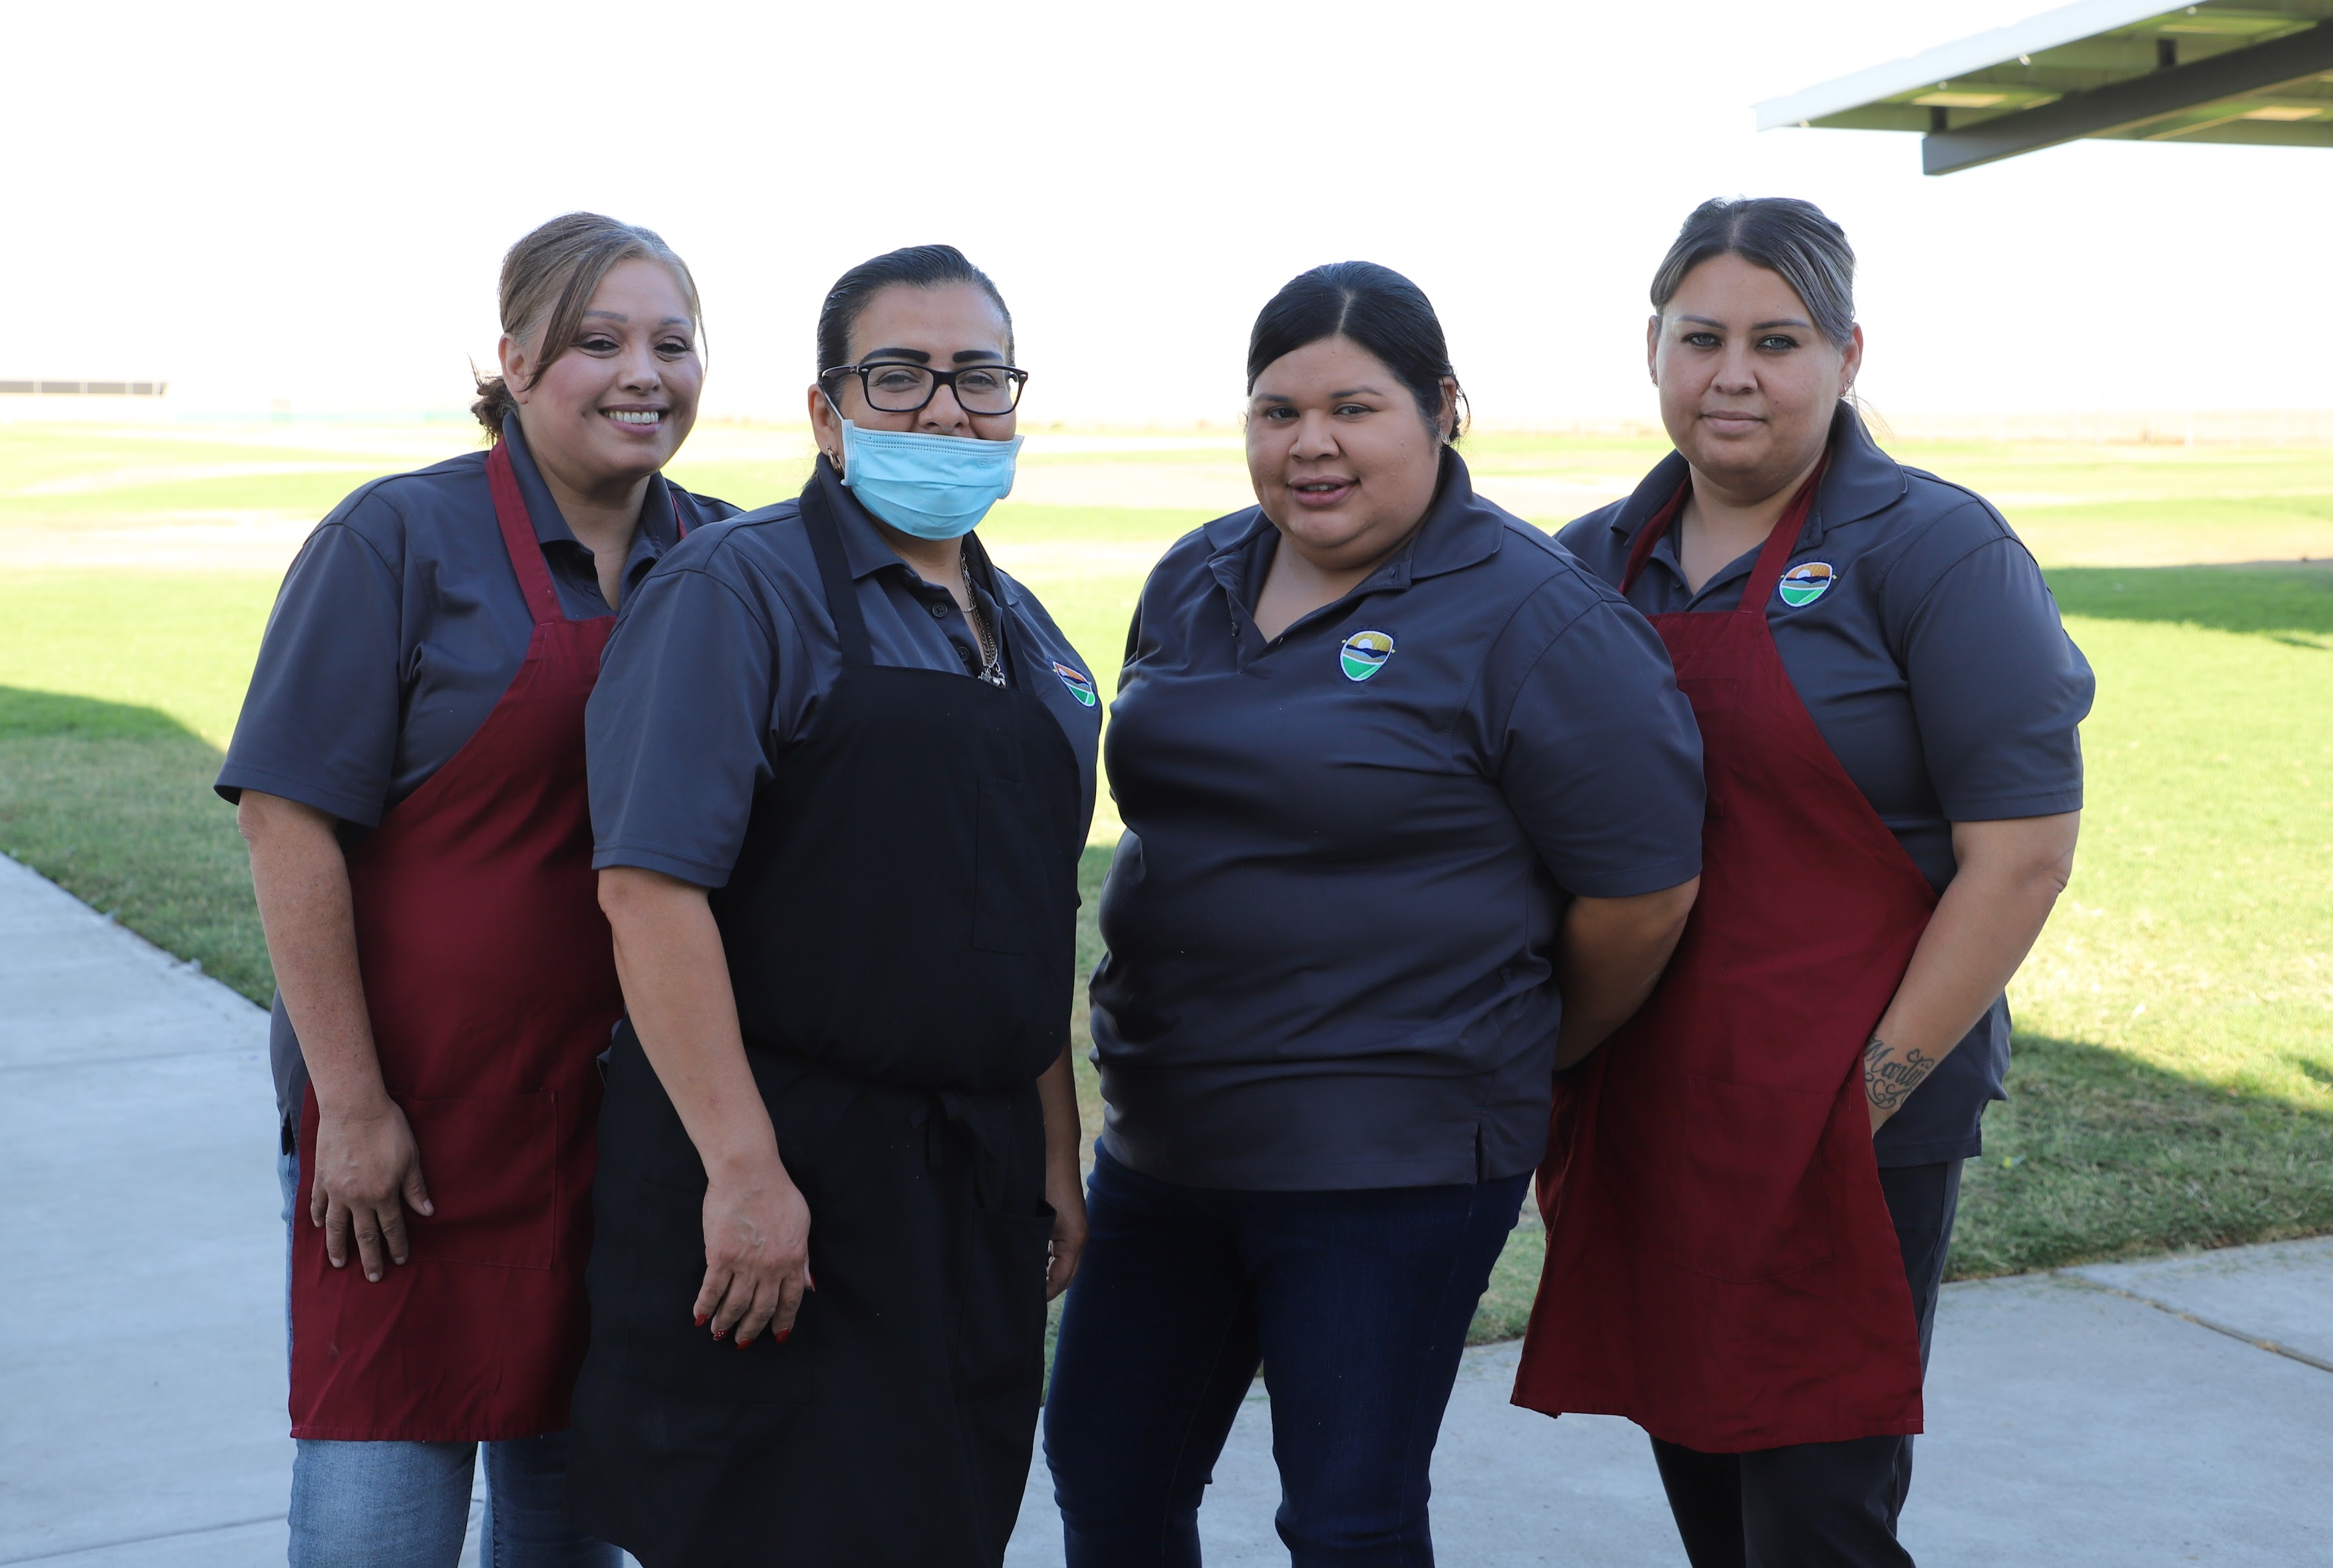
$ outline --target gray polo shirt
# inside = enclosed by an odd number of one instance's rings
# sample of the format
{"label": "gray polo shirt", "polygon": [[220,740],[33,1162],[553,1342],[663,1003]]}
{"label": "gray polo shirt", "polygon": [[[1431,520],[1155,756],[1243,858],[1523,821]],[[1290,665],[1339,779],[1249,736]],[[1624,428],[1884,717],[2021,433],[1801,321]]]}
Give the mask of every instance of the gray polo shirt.
{"label": "gray polo shirt", "polygon": [[[755,796],[811,721],[842,670],[840,649],[797,501],[790,500],[695,532],[662,561],[625,604],[587,714],[596,866],[637,865],[707,888],[725,885],[742,846]],[[975,635],[946,586],[925,581],[886,544],[858,502],[822,460],[811,483],[825,487],[877,664],[978,674]],[[1083,834],[1091,813],[1100,715],[1089,668],[1032,595],[987,563],[974,535],[966,543],[974,561],[974,594],[1002,636],[1010,682],[1036,697],[1059,721],[1080,763]]]}
{"label": "gray polo shirt", "polygon": [[[1787,569],[1823,563],[1829,586],[1810,598],[1786,580],[1765,608],[1783,666],[1822,735],[1874,809],[1939,892],[1953,878],[1952,823],[2059,814],[2081,808],[2083,775],[2077,728],[2090,708],[2095,683],[2086,660],[2063,630],[2053,598],[2034,560],[1997,511],[1974,492],[1889,459],[1844,404],[1834,417],[1830,462]],[[2011,1020],[2003,997],[1877,1135],[1882,1165],[1922,1164],[1978,1154],[1983,1106],[2004,1096]],[[1637,533],[1687,481],[1685,460],[1672,453],[1629,497],[1568,524],[1557,537],[1606,582],[1619,583]],[[1673,531],[1656,543],[1628,598],[1645,614],[1735,609],[1758,551],[1748,552],[1711,577],[1697,593],[1686,590]]]}
{"label": "gray polo shirt", "polygon": [[1415,539],[1345,598],[1266,640],[1251,614],[1279,537],[1255,507],[1218,520],[1174,545],[1144,586],[1108,734],[1109,779],[1126,826],[1099,912],[1109,952],[1091,982],[1093,1041],[1108,1111],[1102,1140],[1114,1159],[1155,1178],[1205,1188],[1330,1190],[1461,1183],[1509,1176],[1534,1166],[1544,1149],[1560,999],[1551,968],[1560,922],[1571,896],[1630,896],[1672,887],[1698,875],[1704,802],[1698,731],[1661,644],[1644,619],[1543,534],[1474,494],[1464,463],[1451,454],[1430,514]]}
{"label": "gray polo shirt", "polygon": [[[287,573],[264,632],[254,674],[216,789],[231,803],[247,788],[302,802],[341,818],[348,842],[372,827],[450,760],[486,720],[518,671],[533,636],[533,617],[511,565],[495,515],[481,450],[416,472],[378,479],[352,492],[311,534]],[[610,616],[591,553],[572,533],[539,474],[515,419],[505,421],[504,439],[563,611],[573,620]],[[675,512],[692,528],[734,513],[734,506],[682,491],[658,477],[651,480],[625,570],[627,585],[637,585],[679,535]],[[279,993],[273,1007],[271,1049],[280,1114],[296,1114],[308,1076]]]}

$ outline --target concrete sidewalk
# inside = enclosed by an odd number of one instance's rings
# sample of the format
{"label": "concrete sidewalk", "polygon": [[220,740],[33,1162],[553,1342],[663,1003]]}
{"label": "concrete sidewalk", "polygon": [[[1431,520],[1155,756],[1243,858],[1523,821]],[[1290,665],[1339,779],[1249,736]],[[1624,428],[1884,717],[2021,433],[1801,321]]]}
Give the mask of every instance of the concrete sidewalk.
{"label": "concrete sidewalk", "polygon": [[[261,1010],[0,857],[0,1563],[90,1568],[252,1568],[283,1561],[290,1443],[284,1435],[281,1223],[274,1172],[274,1132]],[[2333,1564],[2333,1238],[1946,1287],[1906,1541],[1925,1563],[2046,1565]],[[1642,1437],[1627,1422],[1580,1417],[1552,1421],[1506,1404],[1514,1346],[1469,1352],[1435,1459],[1435,1531],[1441,1562],[1454,1566],[1682,1563]],[[1285,1563],[1270,1522],[1278,1494],[1261,1390],[1244,1409],[1201,1518],[1210,1564]],[[1008,1562],[1020,1568],[1061,1562],[1058,1526],[1040,1465]]]}

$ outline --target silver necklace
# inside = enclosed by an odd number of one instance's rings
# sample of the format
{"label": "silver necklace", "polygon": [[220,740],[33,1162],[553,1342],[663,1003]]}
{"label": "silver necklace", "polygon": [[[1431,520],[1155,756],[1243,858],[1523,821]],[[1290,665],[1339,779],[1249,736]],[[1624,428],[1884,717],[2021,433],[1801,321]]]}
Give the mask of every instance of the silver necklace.
{"label": "silver necklace", "polygon": [[992,631],[973,583],[968,559],[960,562],[967,606],[966,614],[974,627],[982,659],[979,679],[995,686],[1004,687],[1007,684]]}

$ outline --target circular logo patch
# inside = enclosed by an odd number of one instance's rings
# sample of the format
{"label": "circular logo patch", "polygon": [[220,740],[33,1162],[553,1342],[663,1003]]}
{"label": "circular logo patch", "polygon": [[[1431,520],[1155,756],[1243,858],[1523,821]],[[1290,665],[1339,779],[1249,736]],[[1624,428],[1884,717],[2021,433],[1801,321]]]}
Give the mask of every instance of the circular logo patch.
{"label": "circular logo patch", "polygon": [[1339,650],[1339,666],[1346,678],[1356,683],[1368,680],[1382,668],[1396,650],[1391,635],[1377,630],[1365,630],[1354,634],[1344,641]]}
{"label": "circular logo patch", "polygon": [[1084,674],[1056,660],[1051,664],[1052,670],[1076,700],[1082,705],[1090,708],[1097,704],[1097,694],[1090,678]]}
{"label": "circular logo patch", "polygon": [[1836,578],[1835,568],[1829,562],[1814,561],[1791,568],[1781,578],[1778,587],[1779,595],[1789,607],[1797,607],[1809,604],[1820,598],[1832,585]]}

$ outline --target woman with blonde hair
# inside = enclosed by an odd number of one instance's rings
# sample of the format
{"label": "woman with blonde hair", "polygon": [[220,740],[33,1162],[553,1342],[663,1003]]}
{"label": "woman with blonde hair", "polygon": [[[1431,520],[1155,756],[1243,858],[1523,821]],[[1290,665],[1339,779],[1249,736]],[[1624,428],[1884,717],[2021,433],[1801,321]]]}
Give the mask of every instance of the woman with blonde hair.
{"label": "woman with blonde hair", "polygon": [[290,1263],[293,1564],[452,1568],[464,1544],[477,1448],[485,1446],[488,1489],[483,1559],[500,1564],[612,1565],[615,1549],[575,1534],[567,1518],[565,1472],[570,1395],[588,1334],[583,1283],[600,1083],[596,1063],[622,1009],[607,923],[596,905],[584,766],[584,710],[619,603],[686,531],[734,511],[668,484],[660,474],[690,430],[701,386],[698,297],[686,266],[652,231],[581,212],[547,222],[511,247],[502,268],[500,366],[474,405],[489,448],[360,487],[318,526],[286,575],[217,788],[237,808],[277,982],[273,1036]]}

